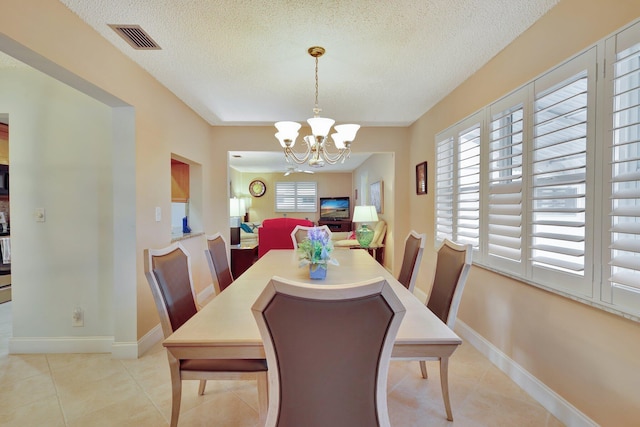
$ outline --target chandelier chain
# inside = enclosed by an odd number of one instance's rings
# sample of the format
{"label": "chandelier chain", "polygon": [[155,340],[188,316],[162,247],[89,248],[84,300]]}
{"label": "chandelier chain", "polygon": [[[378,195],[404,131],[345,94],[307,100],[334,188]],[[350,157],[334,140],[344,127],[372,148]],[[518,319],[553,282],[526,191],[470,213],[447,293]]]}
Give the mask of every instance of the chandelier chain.
{"label": "chandelier chain", "polygon": [[318,70],[318,56],[316,56],[315,59],[315,107],[314,111],[316,117],[319,113],[321,111],[319,107],[318,100],[319,87]]}

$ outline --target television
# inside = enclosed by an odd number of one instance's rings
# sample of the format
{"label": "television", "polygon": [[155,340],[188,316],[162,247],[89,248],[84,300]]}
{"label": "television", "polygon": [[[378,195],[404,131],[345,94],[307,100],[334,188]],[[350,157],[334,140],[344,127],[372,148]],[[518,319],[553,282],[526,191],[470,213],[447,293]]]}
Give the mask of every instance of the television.
{"label": "television", "polygon": [[331,197],[329,198],[320,198],[320,220],[327,221],[341,221],[350,219],[350,197]]}

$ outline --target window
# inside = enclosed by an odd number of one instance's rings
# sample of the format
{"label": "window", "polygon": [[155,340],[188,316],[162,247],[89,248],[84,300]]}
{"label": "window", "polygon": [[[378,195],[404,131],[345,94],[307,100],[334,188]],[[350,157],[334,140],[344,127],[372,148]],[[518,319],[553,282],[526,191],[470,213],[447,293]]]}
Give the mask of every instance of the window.
{"label": "window", "polygon": [[631,310],[640,308],[640,23],[620,34],[609,44],[615,46],[615,52],[611,52],[611,56],[615,55],[612,67],[613,116],[608,144],[610,165],[607,178],[610,182],[610,202],[607,207],[609,234],[609,269],[605,270],[603,299],[617,306],[622,306]]}
{"label": "window", "polygon": [[435,217],[436,221],[436,235],[437,241],[442,241],[445,239],[453,240],[453,223],[454,169],[454,141],[453,137],[445,137],[436,144],[436,213]]}
{"label": "window", "polygon": [[457,239],[460,244],[472,244],[475,250],[479,248],[480,199],[480,124],[476,123],[471,127],[461,132],[458,138],[458,155],[457,212]]}
{"label": "window", "polygon": [[317,182],[276,182],[276,212],[317,212]]}
{"label": "window", "polygon": [[595,119],[595,49],[591,49],[542,77],[533,83],[535,94],[533,104],[533,138],[529,146],[531,151],[529,183],[531,190],[530,198],[531,230],[530,242],[532,275],[533,280],[580,295],[591,297],[593,278],[591,265],[593,245],[587,245],[593,234],[593,211],[587,212],[587,207],[591,202],[595,188],[587,185],[589,159],[594,157],[595,137],[593,130]]}
{"label": "window", "polygon": [[490,107],[490,129],[488,137],[488,168],[487,209],[488,213],[487,254],[492,263],[512,272],[522,273],[523,250],[522,245],[523,219],[523,151],[524,129],[524,108],[526,91],[521,90]]}
{"label": "window", "polygon": [[436,241],[441,241],[445,238],[463,243],[471,243],[476,250],[479,246],[480,205],[480,152],[481,116],[477,115],[466,120],[438,137],[436,165]]}
{"label": "window", "polygon": [[436,135],[436,244],[446,238],[474,245],[474,263],[606,310],[640,319],[640,21],[578,55],[459,123]]}

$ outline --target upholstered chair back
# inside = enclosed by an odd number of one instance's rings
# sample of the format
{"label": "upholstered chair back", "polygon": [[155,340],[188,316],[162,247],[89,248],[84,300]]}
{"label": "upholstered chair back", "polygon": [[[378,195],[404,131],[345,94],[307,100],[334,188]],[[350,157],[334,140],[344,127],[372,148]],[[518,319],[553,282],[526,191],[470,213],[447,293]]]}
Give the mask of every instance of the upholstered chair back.
{"label": "upholstered chair back", "polygon": [[472,249],[471,245],[463,245],[457,244],[446,239],[439,249],[437,255],[437,261],[435,275],[430,295],[426,306],[453,330],[462,293],[472,262]]}
{"label": "upholstered chair back", "polygon": [[152,291],[160,316],[165,338],[177,329],[197,312],[191,279],[189,256],[185,249],[179,244],[174,244],[162,252],[157,251],[150,255],[145,253],[145,262],[151,264],[145,269],[150,283],[154,285]]}
{"label": "upholstered chair back", "polygon": [[205,249],[205,257],[207,260],[212,277],[216,294],[218,294],[228,287],[234,280],[231,272],[227,254],[226,242],[220,233],[215,234],[207,237],[207,249]]}
{"label": "upholstered chair back", "polygon": [[411,231],[405,241],[405,246],[402,265],[398,277],[398,281],[404,285],[409,291],[413,292],[417,278],[426,239],[426,234],[419,234],[414,231]]}
{"label": "upholstered chair back", "polygon": [[386,387],[389,359],[399,324],[404,313],[404,308],[387,282],[382,277],[362,284],[329,287],[297,284],[274,276],[254,305],[253,311],[263,338],[269,368],[270,388],[270,399],[266,426],[344,427],[361,426],[388,426]]}

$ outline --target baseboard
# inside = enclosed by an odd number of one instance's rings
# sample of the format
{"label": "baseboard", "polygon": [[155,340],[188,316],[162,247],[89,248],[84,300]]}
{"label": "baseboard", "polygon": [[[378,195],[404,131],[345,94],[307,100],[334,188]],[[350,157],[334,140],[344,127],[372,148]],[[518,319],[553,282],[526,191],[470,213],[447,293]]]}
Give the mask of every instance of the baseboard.
{"label": "baseboard", "polygon": [[53,338],[43,337],[21,337],[17,338],[13,337],[9,339],[9,354],[31,354],[54,353],[112,353],[113,337],[99,337],[57,337]]}
{"label": "baseboard", "polygon": [[160,323],[159,323],[153,328],[138,341],[136,351],[137,349],[136,355],[132,358],[136,358],[141,356],[145,353],[152,347],[160,341],[164,339],[162,328]]}
{"label": "baseboard", "polygon": [[139,340],[136,342],[114,342],[111,351],[113,359],[136,359],[140,357],[164,338],[163,332],[160,323],[159,323]]}
{"label": "baseboard", "polygon": [[598,427],[596,423],[580,411],[513,360],[458,318],[455,330],[464,340],[471,344],[512,380],[564,424],[569,427]]}
{"label": "baseboard", "polygon": [[139,357],[147,351],[157,343],[163,339],[162,326],[158,324],[137,342],[114,342],[113,337],[57,337],[53,338],[37,337],[31,337],[27,338],[23,337],[9,339],[9,354],[34,354],[57,353],[111,353],[114,359],[135,359]]}
{"label": "baseboard", "polygon": [[197,302],[201,306],[211,298],[215,295],[215,289],[213,285],[214,284],[210,284],[196,296]]}

